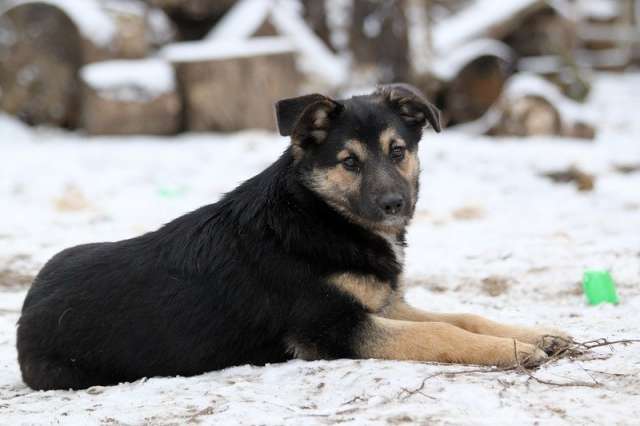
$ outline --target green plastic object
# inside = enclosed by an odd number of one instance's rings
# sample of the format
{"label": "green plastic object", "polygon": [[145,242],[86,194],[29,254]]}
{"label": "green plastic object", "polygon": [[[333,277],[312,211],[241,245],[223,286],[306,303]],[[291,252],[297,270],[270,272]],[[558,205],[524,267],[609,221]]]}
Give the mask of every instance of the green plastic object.
{"label": "green plastic object", "polygon": [[187,192],[187,188],[184,186],[165,186],[158,189],[158,193],[161,197],[166,198],[175,198],[183,196]]}
{"label": "green plastic object", "polygon": [[587,300],[590,305],[597,305],[604,302],[615,304],[619,304],[619,299],[616,290],[615,284],[609,272],[604,270],[588,270],[584,272],[583,279],[583,289],[586,296]]}

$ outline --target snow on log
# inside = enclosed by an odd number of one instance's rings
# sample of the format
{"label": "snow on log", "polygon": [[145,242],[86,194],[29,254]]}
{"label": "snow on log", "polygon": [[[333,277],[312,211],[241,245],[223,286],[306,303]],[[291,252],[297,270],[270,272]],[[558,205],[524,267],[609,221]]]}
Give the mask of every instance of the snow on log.
{"label": "snow on log", "polygon": [[472,121],[482,117],[500,96],[504,83],[509,76],[513,67],[515,56],[509,47],[498,41],[486,39],[481,39],[469,43],[451,51],[448,55],[440,56],[434,59],[431,66],[430,73],[440,81],[440,89],[436,97],[443,111],[445,121],[453,125]]}
{"label": "snow on log", "polygon": [[487,115],[492,117],[493,123],[487,134],[505,136],[529,136],[552,135],[588,139],[592,139],[595,135],[595,117],[594,112],[583,105],[565,97],[558,88],[546,80],[533,74],[522,73],[513,76],[506,84],[503,94],[498,102]]}
{"label": "snow on log", "polygon": [[78,69],[84,64],[112,58],[135,58],[147,56],[151,43],[167,39],[170,35],[163,32],[157,11],[152,15],[145,4],[134,1],[128,2],[85,0],[49,0],[37,1],[15,0],[0,12],[0,62],[0,108],[21,118],[26,122],[34,125],[45,123],[72,128],[77,126],[79,118],[80,83],[78,79]]}
{"label": "snow on log", "polygon": [[181,100],[176,89],[174,71],[171,65],[164,61],[156,59],[146,59],[142,60],[117,60],[91,64],[81,69],[83,84],[83,126],[89,134],[110,135],[147,134],[161,135],[174,134],[180,130],[181,110]]}
{"label": "snow on log", "polygon": [[[148,6],[137,0],[124,1],[112,0],[11,0],[5,13],[10,13],[16,9],[20,9],[23,16],[28,16],[31,9],[47,6],[63,12],[73,23],[83,40],[83,59],[85,63],[116,58],[140,58],[146,56],[149,50],[151,41],[160,38],[169,39],[167,34],[158,34],[159,11],[152,13]],[[28,18],[24,24],[29,25]]]}
{"label": "snow on log", "polygon": [[477,0],[460,11],[438,22],[433,31],[433,43],[435,51],[440,54],[446,54],[452,49],[476,38],[487,37],[502,40],[513,48],[520,56],[541,55],[555,53],[565,46],[572,46],[575,42],[575,28],[568,16],[568,10],[559,2],[551,2],[544,0],[514,0],[498,2],[494,0]]}
{"label": "snow on log", "polygon": [[163,57],[174,64],[179,85],[185,104],[186,128],[193,131],[233,131],[250,128],[276,129],[273,114],[273,105],[275,101],[298,94],[301,77],[295,65],[295,48],[288,39],[281,37],[258,37],[250,39],[222,41],[212,40],[178,43],[166,47],[161,53]]}

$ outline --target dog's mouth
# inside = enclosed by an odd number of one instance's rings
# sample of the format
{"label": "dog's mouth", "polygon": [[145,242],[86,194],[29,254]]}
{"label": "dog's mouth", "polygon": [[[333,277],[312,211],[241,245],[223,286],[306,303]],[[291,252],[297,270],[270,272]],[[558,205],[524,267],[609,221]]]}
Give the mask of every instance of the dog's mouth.
{"label": "dog's mouth", "polygon": [[385,215],[376,215],[372,217],[365,215],[357,215],[353,213],[350,215],[351,219],[368,229],[375,232],[379,232],[396,234],[403,229],[410,223],[411,215],[399,214],[391,216]]}
{"label": "dog's mouth", "polygon": [[384,218],[383,220],[379,221],[380,224],[386,227],[403,227],[407,225],[409,221],[410,218],[407,216],[394,216],[392,217]]}

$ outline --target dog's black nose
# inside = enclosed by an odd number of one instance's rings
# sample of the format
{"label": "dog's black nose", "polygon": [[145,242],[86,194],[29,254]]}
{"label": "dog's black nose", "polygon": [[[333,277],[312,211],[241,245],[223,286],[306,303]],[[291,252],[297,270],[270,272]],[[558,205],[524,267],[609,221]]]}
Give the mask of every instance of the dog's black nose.
{"label": "dog's black nose", "polygon": [[394,215],[398,213],[402,209],[404,202],[403,198],[401,195],[394,193],[389,193],[379,198],[378,203],[381,209],[388,215]]}

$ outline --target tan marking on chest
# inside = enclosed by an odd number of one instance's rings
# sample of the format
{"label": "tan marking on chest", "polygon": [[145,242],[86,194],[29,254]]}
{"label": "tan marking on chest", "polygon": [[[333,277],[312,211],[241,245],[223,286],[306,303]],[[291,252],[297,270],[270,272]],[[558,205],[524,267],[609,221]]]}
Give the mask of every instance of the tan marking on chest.
{"label": "tan marking on chest", "polygon": [[348,294],[372,312],[378,312],[386,306],[390,301],[394,293],[389,282],[381,281],[372,275],[363,275],[351,273],[344,273],[331,276],[328,281],[332,285],[336,287],[341,291]]}

